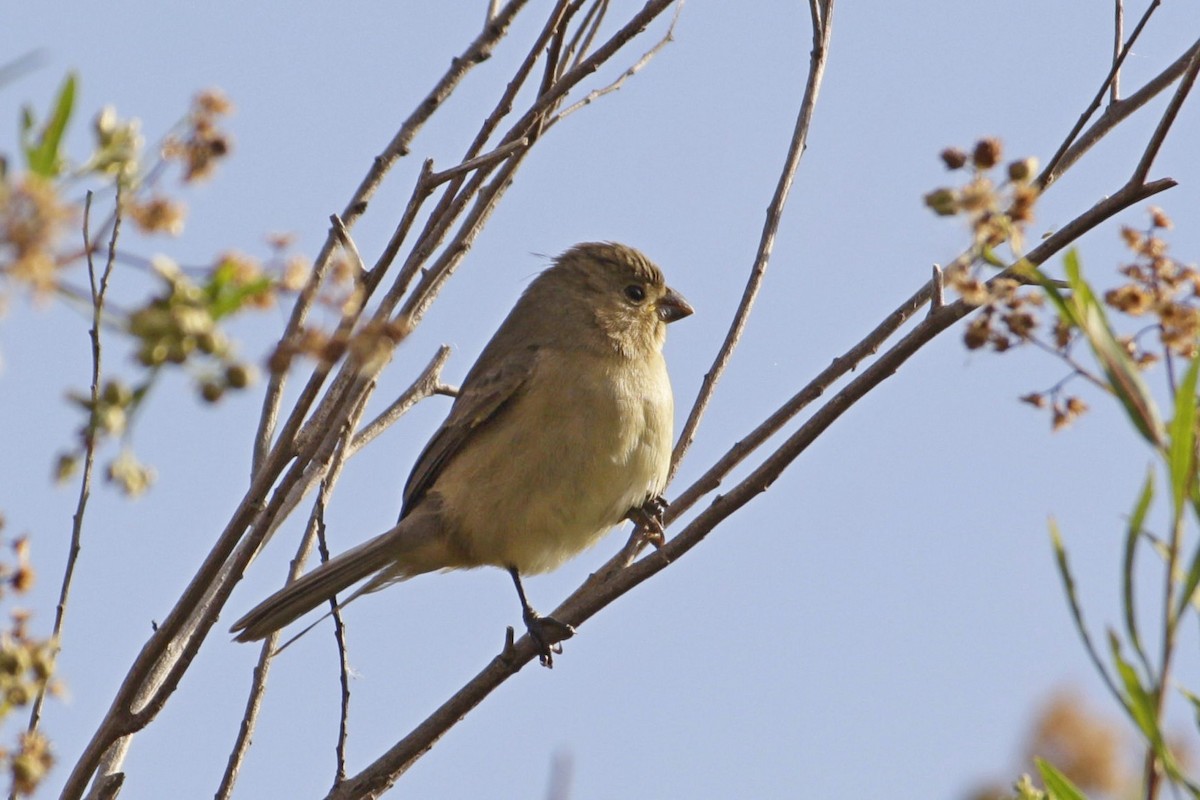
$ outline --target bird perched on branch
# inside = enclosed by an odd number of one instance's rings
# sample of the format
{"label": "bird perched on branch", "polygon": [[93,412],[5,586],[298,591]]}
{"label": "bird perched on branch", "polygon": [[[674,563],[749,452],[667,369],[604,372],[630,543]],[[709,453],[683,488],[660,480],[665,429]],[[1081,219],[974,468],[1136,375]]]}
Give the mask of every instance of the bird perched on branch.
{"label": "bird perched on branch", "polygon": [[660,270],[640,251],[614,242],[576,244],[532,281],[468,373],[447,418],[423,450],[406,483],[400,520],[394,528],[328,561],[267,598],[233,625],[238,641],[262,639],[361,580],[371,578],[350,599],[422,573],[492,565],[508,570],[518,592],[527,629],[537,644],[543,665],[551,666],[554,646],[575,633],[570,626],[537,614],[526,598],[520,576],[550,571],[593,544],[623,519],[660,520],[673,440],[673,397],[662,352],[667,324],[694,313],[685,298],[667,286]]}

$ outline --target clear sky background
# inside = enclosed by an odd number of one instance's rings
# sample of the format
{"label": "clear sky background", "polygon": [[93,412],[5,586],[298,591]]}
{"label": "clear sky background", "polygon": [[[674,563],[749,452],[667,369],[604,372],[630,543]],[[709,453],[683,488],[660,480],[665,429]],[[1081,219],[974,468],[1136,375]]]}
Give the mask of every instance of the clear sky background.
{"label": "clear sky background", "polygon": [[[395,797],[542,798],[555,757],[570,759],[572,798],[884,797],[957,799],[981,782],[1016,778],[1030,715],[1056,688],[1075,687],[1115,715],[1072,630],[1045,529],[1052,513],[1063,528],[1092,623],[1116,622],[1122,522],[1151,456],[1102,397],[1079,425],[1052,437],[1047,416],[1015,401],[1063,376],[1058,364],[1035,352],[968,354],[957,329],[933,343],[834,425],[778,481],[685,558],[584,625],[551,672],[529,666],[454,729],[400,781]],[[1007,155],[1049,157],[1105,77],[1111,44],[1111,3],[1019,0],[1006,3],[842,3],[835,12],[831,58],[808,145],[759,304],[675,486],[682,487],[928,279],[931,262],[949,262],[966,242],[966,231],[923,208],[921,195],[948,181],[936,153],[990,134],[1004,139]],[[685,6],[672,44],[622,89],[556,126],[538,146],[425,323],[400,349],[375,398],[379,406],[398,393],[443,341],[454,347],[445,378],[457,383],[530,277],[578,240],[621,240],[647,251],[698,312],[671,329],[667,351],[682,422],[739,299],[802,95],[811,37],[804,2],[693,3]],[[0,7],[0,63],[40,48],[41,68],[0,88],[0,151],[14,154],[19,106],[31,100],[42,110],[68,68],[82,76],[73,152],[85,153],[88,117],[106,102],[139,119],[150,142],[179,120],[195,90],[217,85],[233,99],[235,152],[215,180],[184,194],[190,212],[183,237],[128,245],[199,265],[230,247],[263,256],[267,232],[293,231],[300,251],[314,255],[329,225],[394,130],[483,23],[485,3],[73,3],[45,0]],[[92,501],[60,666],[70,697],[48,704],[44,725],[62,760],[45,793],[51,797],[102,716],[152,623],[166,613],[245,489],[258,393],[202,408],[182,378],[160,385],[134,437],[138,454],[158,468],[159,484],[136,503],[99,490]],[[353,667],[350,771],[366,765],[487,663],[520,619],[507,574],[484,570],[418,579],[356,603],[347,615]],[[84,316],[12,295],[0,327],[0,504],[12,533],[29,532],[41,581],[31,601],[39,628],[49,630],[76,491],[51,487],[50,466],[80,421],[63,392],[87,386],[89,358]],[[211,797],[226,762],[258,650],[213,634],[161,717],[133,743],[122,799]],[[332,780],[339,690],[333,640],[323,628],[279,657],[238,797],[322,797]],[[540,25],[547,3],[536,2],[417,140],[354,234],[369,262],[397,220],[422,158],[450,166]],[[333,549],[341,551],[392,524],[408,468],[450,404],[435,397],[406,418],[349,466],[327,517]],[[1042,202],[1032,234],[1055,229],[1125,181],[1167,95],[1093,151]],[[1200,259],[1200,109],[1192,97],[1150,177],[1174,176],[1182,185],[1154,200],[1176,219],[1172,251],[1184,261]],[[1180,54],[1200,32],[1195,2],[1166,3],[1129,59],[1123,86],[1133,89]],[[222,616],[220,630],[281,583],[298,529],[288,525],[253,566]],[[619,532],[556,573],[527,582],[535,605],[550,610],[626,540]],[[1099,283],[1111,282],[1124,255],[1113,223],[1081,240],[1082,262]],[[280,310],[238,328],[246,355],[260,359],[285,316]],[[1189,630],[1180,680],[1195,677],[1195,630]],[[601,83],[638,57],[653,35],[614,61]],[[1148,218],[1142,205],[1119,219],[1140,228]],[[144,286],[119,274],[117,293]],[[635,4],[614,2],[613,20]]]}

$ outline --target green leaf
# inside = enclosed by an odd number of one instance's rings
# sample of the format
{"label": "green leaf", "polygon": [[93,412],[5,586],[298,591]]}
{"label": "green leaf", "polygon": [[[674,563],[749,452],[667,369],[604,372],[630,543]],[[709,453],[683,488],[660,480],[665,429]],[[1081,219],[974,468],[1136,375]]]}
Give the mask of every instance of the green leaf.
{"label": "green leaf", "polygon": [[1183,589],[1179,597],[1179,605],[1177,611],[1177,618],[1181,615],[1189,603],[1193,603],[1197,588],[1200,583],[1200,546],[1193,554]]}
{"label": "green leaf", "polygon": [[217,266],[203,290],[208,300],[208,310],[212,317],[217,320],[241,309],[248,300],[269,293],[274,283],[267,275],[247,281],[237,278],[237,266],[227,261]]}
{"label": "green leaf", "polygon": [[1136,428],[1152,446],[1162,447],[1162,425],[1149,391],[1128,352],[1116,340],[1103,307],[1082,276],[1082,270],[1075,250],[1070,250],[1064,258],[1064,267],[1072,295],[1066,302],[1071,307],[1082,332],[1087,338],[1095,356],[1108,378],[1110,387],[1121,403]]}
{"label": "green leaf", "polygon": [[1073,309],[1054,281],[1047,276],[1038,268],[1031,265],[1027,268],[1029,273],[1036,281],[1055,306],[1062,318],[1069,324],[1075,327],[1080,325]]}
{"label": "green leaf", "polygon": [[54,178],[61,172],[63,161],[61,149],[63,139],[74,105],[77,86],[77,78],[74,72],[70,72],[60,88],[50,115],[38,135],[34,138],[30,135],[33,125],[33,114],[28,108],[24,109],[22,117],[23,137],[23,145],[29,169],[34,173],[45,178]]}
{"label": "green leaf", "polygon": [[1039,757],[1034,757],[1035,764],[1046,787],[1048,796],[1054,800],[1086,800],[1084,793],[1077,787],[1062,773],[1046,760]]}
{"label": "green leaf", "polygon": [[1075,585],[1060,532],[1055,520],[1050,518],[1048,525],[1057,564],[1077,632],[1096,670],[1110,691],[1122,704],[1127,706],[1127,702],[1114,681],[1093,642],[1087,629],[1077,595]]}
{"label": "green leaf", "polygon": [[1148,660],[1140,640],[1136,618],[1136,611],[1134,587],[1135,560],[1137,545],[1141,537],[1145,521],[1154,493],[1154,471],[1151,467],[1147,472],[1146,478],[1127,524],[1122,572],[1123,582],[1123,602],[1126,631],[1135,650],[1144,666],[1148,666]]}
{"label": "green leaf", "polygon": [[1194,454],[1196,411],[1197,402],[1196,395],[1197,377],[1200,370],[1200,355],[1192,360],[1182,381],[1178,387],[1174,398],[1175,414],[1168,431],[1169,438],[1167,460],[1171,479],[1173,507],[1178,518],[1182,515],[1184,499],[1190,496],[1195,477],[1194,466]]}
{"label": "green leaf", "polygon": [[1136,670],[1122,655],[1119,640],[1114,632],[1109,631],[1109,642],[1111,655],[1124,689],[1124,696],[1127,702],[1126,710],[1158,753],[1163,753],[1163,740],[1157,719],[1157,713],[1153,697],[1142,685]]}

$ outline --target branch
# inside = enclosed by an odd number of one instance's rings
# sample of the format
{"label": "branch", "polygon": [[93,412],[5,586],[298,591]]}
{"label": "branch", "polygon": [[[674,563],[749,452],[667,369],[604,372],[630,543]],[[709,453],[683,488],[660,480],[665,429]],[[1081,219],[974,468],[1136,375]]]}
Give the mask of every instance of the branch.
{"label": "branch", "polygon": [[[370,200],[397,159],[408,153],[412,141],[427,121],[442,105],[473,67],[489,58],[496,44],[506,35],[511,24],[528,0],[510,0],[501,8],[492,10],[482,31],[460,55],[452,59],[451,65],[427,96],[405,120],[381,154],[375,157],[370,168],[339,216],[347,226],[352,226],[365,211]],[[284,375],[271,375],[266,393],[255,442],[255,461],[261,464],[270,445],[283,393],[285,379]],[[286,339],[295,333],[303,323],[311,306],[312,295],[302,296],[302,300],[294,306],[282,338]],[[314,263],[314,275],[323,276],[337,240],[332,233],[327,237]]]}
{"label": "branch", "polygon": [[[258,661],[252,673],[251,686],[237,736],[216,794],[216,800],[229,800],[243,761],[249,748],[259,713],[273,656],[281,633],[277,631],[265,640],[260,650]],[[345,445],[365,406],[365,401],[348,421],[321,485],[321,489],[298,548],[298,552],[291,565],[288,577],[289,582],[297,578],[311,551],[314,535],[320,537],[323,545],[324,521],[324,510],[345,462],[351,455],[349,446]],[[341,749],[339,745],[339,770],[342,762]]]}
{"label": "branch", "polygon": [[[93,410],[99,406],[102,364],[101,325],[109,281],[115,262],[116,246],[120,231],[121,185],[118,181],[115,201],[117,212],[110,232],[107,257],[98,282],[93,257],[93,249],[90,239],[90,215],[94,193],[90,190],[86,193],[83,213],[82,234],[86,256],[92,308],[92,325],[89,331],[92,360],[90,398]],[[61,639],[73,576],[81,548],[84,515],[90,495],[96,443],[94,420],[90,418],[84,440],[84,460],[76,509],[73,515],[71,537],[50,640],[55,641],[55,654],[61,649]],[[27,730],[31,733],[37,729],[47,689],[42,686],[33,701]]]}
{"label": "branch", "polygon": [[735,312],[724,341],[704,379],[672,454],[671,471],[672,476],[692,443],[701,419],[742,335],[750,313],[761,286],[772,251],[782,214],[802,156],[806,148],[806,141],[826,64],[832,29],[832,1],[826,3],[824,12],[816,5],[811,6],[812,44],[808,76],[782,171],[767,210],[758,248],[741,300]]}
{"label": "branch", "polygon": [[[481,672],[430,716],[368,767],[333,790],[327,797],[343,799],[379,796],[391,786],[407,768],[493,690],[535,657],[537,649],[527,634],[514,644],[510,636],[500,654]],[[774,221],[769,220],[764,235],[765,245],[764,266],[779,217],[801,153],[824,63],[829,41],[828,13],[832,10],[832,0],[825,3],[826,15],[821,23],[814,14],[813,22],[815,47],[810,66],[810,74],[788,158],[771,207]]]}
{"label": "branch", "polygon": [[1146,147],[1144,152],[1133,174],[1132,180],[1140,183],[1145,181],[1152,165],[1184,101],[1194,86],[1200,66],[1200,42],[1197,42],[1186,70]]}
{"label": "branch", "polygon": [[1076,139],[1093,113],[1099,108],[1110,85],[1116,80],[1123,62],[1130,52],[1133,44],[1138,38],[1151,16],[1160,4],[1162,0],[1152,0],[1120,52],[1114,59],[1111,67],[1095,96],[1084,111],[1045,168],[1035,181],[1037,187],[1044,190],[1060,174],[1059,165],[1067,150]]}
{"label": "branch", "polygon": [[[1108,105],[1099,119],[1073,143],[1063,156],[1054,174],[1046,180],[1052,182],[1062,175],[1092,147],[1118,125],[1146,104],[1183,74],[1194,55],[1200,51],[1200,41],[1197,41],[1170,65],[1149,81],[1139,90],[1123,99]],[[1044,170],[1042,178],[1048,174]]]}
{"label": "branch", "polygon": [[[392,347],[404,338],[444,280],[456,266],[491,213],[530,146],[515,145],[505,159],[487,162],[452,176],[426,230],[414,245],[392,288],[380,302],[366,325],[376,324],[391,340],[387,349],[356,354],[353,346],[331,385],[325,385],[335,366],[331,360],[316,364],[277,435],[274,431],[283,380],[273,381],[268,389],[255,446],[256,467],[246,494],[172,610],[143,647],[118,690],[110,708],[67,779],[62,797],[79,798],[90,778],[103,763],[105,773],[116,773],[131,735],[149,723],[167,702],[241,575],[300,488],[327,469],[327,456],[337,439],[340,424],[352,412],[388,359]],[[652,0],[607,42],[543,94],[534,98],[523,116],[496,147],[501,148],[526,136],[570,88],[597,69],[669,4],[668,0]],[[465,213],[457,232],[419,288],[420,296],[400,324],[389,319],[391,310],[401,300],[405,287],[446,236],[455,220]],[[493,128],[510,109],[500,107],[486,120],[464,161],[476,158]],[[318,276],[326,269],[338,236],[333,227],[313,268]],[[287,337],[300,331],[308,300],[300,299],[288,324]],[[406,216],[410,225],[427,193],[420,180]],[[363,276],[367,290],[377,285],[390,265],[390,260]],[[348,228],[365,207],[365,201],[351,204],[342,218]],[[352,334],[362,314],[361,309],[341,320],[338,328]],[[551,16],[564,20],[569,4],[560,2]],[[515,92],[521,81],[520,73],[509,86]],[[319,279],[311,282],[313,298]],[[505,8],[514,9],[522,4],[513,2]],[[399,156],[401,148],[393,148],[392,156]],[[433,170],[425,168],[426,183]]]}

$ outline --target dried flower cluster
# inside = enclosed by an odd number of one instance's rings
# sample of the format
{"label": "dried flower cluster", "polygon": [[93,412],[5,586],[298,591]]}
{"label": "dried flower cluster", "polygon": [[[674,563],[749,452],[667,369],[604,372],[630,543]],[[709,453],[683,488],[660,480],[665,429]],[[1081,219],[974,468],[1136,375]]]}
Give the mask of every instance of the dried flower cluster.
{"label": "dried flower cluster", "polygon": [[1029,758],[1040,757],[1051,762],[1078,787],[1086,791],[1115,796],[1122,789],[1128,787],[1129,777],[1125,771],[1124,749],[1120,725],[1086,708],[1078,693],[1063,691],[1053,696],[1038,715],[1028,747]]}
{"label": "dried flower cluster", "polygon": [[[964,341],[968,349],[988,348],[1000,353],[1020,344],[1033,344],[1060,357],[1071,373],[1047,391],[1024,394],[1020,401],[1050,411],[1053,430],[1061,429],[1085,413],[1089,406],[1079,397],[1065,393],[1064,386],[1077,376],[1100,386],[1107,385],[1101,369],[1089,369],[1072,357],[1072,346],[1083,334],[1063,312],[1046,319],[1047,288],[1026,285],[1042,280],[1029,264],[1020,261],[1019,249],[1024,227],[1031,219],[1038,192],[1030,183],[1037,168],[1034,159],[1010,162],[1006,167],[1007,181],[997,184],[987,174],[1001,162],[1001,147],[995,139],[978,141],[970,155],[954,148],[943,151],[940,157],[949,169],[971,168],[971,177],[962,188],[940,188],[926,195],[926,204],[938,214],[964,216],[972,228],[972,245],[944,271],[945,283],[959,294],[963,301],[980,309],[965,329]],[[1140,335],[1117,337],[1134,369],[1144,370],[1171,354],[1193,359],[1200,350],[1200,270],[1169,258],[1162,233],[1173,225],[1162,209],[1150,208],[1150,224],[1145,231],[1123,228],[1122,239],[1134,257],[1119,270],[1128,281],[1103,294],[1104,304],[1119,313],[1151,321]],[[1013,249],[1014,265],[1003,274],[988,278],[984,269],[1006,265],[994,255],[994,249],[1005,242]],[[1145,346],[1143,333],[1157,331],[1159,349]]]}
{"label": "dried flower cluster", "polygon": [[[396,344],[408,333],[405,322],[390,321],[381,323],[371,322],[353,332],[340,324],[332,334],[310,325],[302,328],[278,345],[268,361],[268,369],[274,374],[285,372],[296,357],[303,356],[330,365],[349,353],[362,365],[370,364],[381,358],[387,358]],[[317,303],[343,321],[353,319],[359,311],[364,297],[363,275],[357,262],[343,255],[331,259],[326,278],[322,284]],[[286,262],[282,282],[287,288],[297,291],[308,276],[307,263]]]}
{"label": "dried flower cluster", "polygon": [[140,172],[143,140],[140,130],[140,121],[136,119],[121,120],[113,106],[106,106],[94,117],[93,128],[96,144],[96,149],[80,171],[110,176],[124,186],[129,186],[136,182]]}
{"label": "dried flower cluster", "polygon": [[1022,285],[1012,277],[1003,276],[987,280],[984,271],[988,266],[1006,265],[994,252],[1002,245],[1008,245],[1014,262],[1019,260],[1026,225],[1031,222],[1038,192],[1032,183],[1037,167],[1036,160],[1029,158],[1010,162],[1005,169],[1005,178],[998,180],[992,174],[1002,161],[1002,145],[997,139],[989,138],[977,141],[970,154],[955,148],[948,148],[941,153],[941,159],[949,170],[971,167],[966,185],[957,188],[941,187],[925,195],[925,204],[941,216],[963,216],[969,224],[972,238],[970,246],[943,271],[945,282],[966,302],[983,308],[966,330],[965,341],[970,350],[987,346],[1001,352],[1029,338],[1035,326],[1036,312],[1043,299],[1036,293],[1022,290]]}
{"label": "dried flower cluster", "polygon": [[168,138],[163,146],[163,156],[167,161],[179,161],[183,168],[185,182],[194,182],[210,177],[218,162],[227,156],[232,148],[230,138],[220,127],[221,119],[232,112],[232,104],[219,90],[211,89],[199,93],[194,100],[191,111],[181,132]]}
{"label": "dried flower cluster", "polygon": [[28,173],[12,183],[0,174],[0,278],[7,278],[28,287],[40,295],[46,295],[56,288],[60,271],[64,264],[58,253],[59,244],[65,227],[76,217],[76,210],[63,203],[53,183],[49,180],[33,173]]}
{"label": "dried flower cluster", "polygon": [[[0,719],[6,719],[14,710],[28,706],[40,693],[47,692],[57,694],[62,690],[54,679],[56,644],[53,640],[35,638],[28,630],[29,613],[18,609],[11,612],[9,627],[0,632]],[[26,796],[34,792],[53,764],[49,741],[42,733],[34,731],[20,734],[15,749],[0,748],[0,763],[11,773],[11,794]],[[30,564],[28,539],[21,537],[11,543],[12,561],[0,561],[0,600],[12,595],[22,595],[32,588],[35,575]]]}
{"label": "dried flower cluster", "polygon": [[[1196,267],[1179,263],[1167,255],[1168,246],[1160,233],[1172,227],[1172,222],[1161,209],[1151,207],[1151,223],[1147,231],[1138,231],[1128,227],[1122,229],[1122,239],[1135,258],[1119,270],[1129,281],[1105,293],[1105,304],[1131,317],[1152,317],[1162,345],[1168,351],[1189,358],[1197,354],[1197,341],[1200,336],[1200,272]],[[1141,367],[1148,366],[1159,359],[1154,353],[1142,351],[1132,339],[1124,342]]]}

